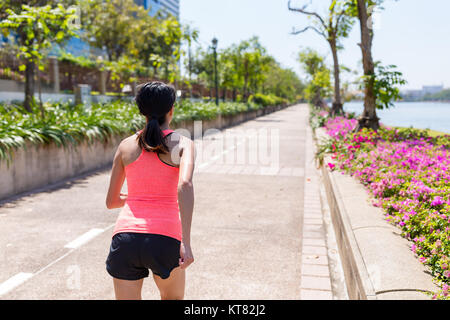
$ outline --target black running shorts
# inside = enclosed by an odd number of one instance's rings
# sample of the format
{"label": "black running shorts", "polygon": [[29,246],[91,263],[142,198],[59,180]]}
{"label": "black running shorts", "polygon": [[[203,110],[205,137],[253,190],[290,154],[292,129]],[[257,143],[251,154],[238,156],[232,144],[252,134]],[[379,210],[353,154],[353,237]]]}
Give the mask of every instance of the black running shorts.
{"label": "black running shorts", "polygon": [[180,241],[176,239],[166,236],[157,234],[123,232],[115,235],[112,239],[109,254],[106,261],[106,269],[111,276],[118,279],[129,280],[138,280],[149,276],[149,268],[153,274],[157,275],[164,279],[168,278],[172,270],[179,266],[180,250]]}

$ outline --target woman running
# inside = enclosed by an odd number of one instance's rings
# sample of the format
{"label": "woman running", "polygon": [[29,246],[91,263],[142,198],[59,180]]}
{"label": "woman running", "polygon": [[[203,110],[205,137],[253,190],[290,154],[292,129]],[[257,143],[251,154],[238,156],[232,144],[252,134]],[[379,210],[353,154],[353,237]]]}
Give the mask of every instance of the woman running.
{"label": "woman running", "polygon": [[[151,82],[139,87],[135,100],[140,112],[147,120],[146,127],[121,142],[114,157],[106,205],[108,209],[122,208],[115,225],[109,254],[106,261],[106,269],[113,278],[116,299],[140,300],[143,279],[149,275],[149,268],[160,293],[161,299],[166,300],[184,299],[185,269],[194,261],[190,241],[191,223],[194,203],[193,176],[195,153],[193,141],[169,129],[169,125],[172,119],[176,97],[174,88],[161,82]],[[128,194],[120,193],[126,177]]]}

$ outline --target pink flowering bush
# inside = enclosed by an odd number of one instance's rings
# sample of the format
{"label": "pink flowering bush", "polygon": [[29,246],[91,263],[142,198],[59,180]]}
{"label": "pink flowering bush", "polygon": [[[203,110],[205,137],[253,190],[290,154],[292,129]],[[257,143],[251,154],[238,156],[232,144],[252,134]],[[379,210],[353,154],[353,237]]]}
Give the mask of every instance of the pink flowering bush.
{"label": "pink flowering bush", "polygon": [[[325,125],[326,132],[332,139],[331,145],[332,157],[336,162],[336,168],[357,178],[364,184],[372,196],[374,205],[384,209],[386,220],[398,226],[402,231],[402,235],[412,241],[411,249],[422,263],[430,267],[431,272],[443,290],[433,297],[448,299],[448,287],[450,283],[450,147],[450,134],[431,138],[421,131],[412,129],[394,129],[382,126],[378,131],[364,129],[359,132],[354,132],[358,120],[337,117],[328,119]],[[328,164],[330,169],[334,169],[333,164]]]}

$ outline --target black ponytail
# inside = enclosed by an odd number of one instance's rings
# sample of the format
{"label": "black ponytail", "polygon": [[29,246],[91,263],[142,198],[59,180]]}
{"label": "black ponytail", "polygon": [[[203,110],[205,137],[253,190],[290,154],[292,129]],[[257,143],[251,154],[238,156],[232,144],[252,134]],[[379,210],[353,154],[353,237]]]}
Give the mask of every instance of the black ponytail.
{"label": "black ponytail", "polygon": [[140,148],[145,150],[149,152],[164,153],[164,154],[169,152],[169,150],[162,132],[160,126],[165,120],[165,115],[162,119],[158,119],[155,117],[148,119],[145,128],[141,132],[138,137],[138,141]]}
{"label": "black ponytail", "polygon": [[148,119],[145,127],[138,136],[138,142],[140,147],[146,151],[160,153],[168,153],[169,150],[160,127],[166,120],[166,115],[172,108],[176,99],[175,89],[171,86],[160,82],[152,82],[139,86],[135,100],[141,113]]}

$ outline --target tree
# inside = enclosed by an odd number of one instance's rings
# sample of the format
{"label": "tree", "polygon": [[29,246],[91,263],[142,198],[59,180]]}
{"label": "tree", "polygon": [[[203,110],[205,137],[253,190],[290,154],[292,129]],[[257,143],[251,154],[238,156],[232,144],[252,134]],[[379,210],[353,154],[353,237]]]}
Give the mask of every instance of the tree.
{"label": "tree", "polygon": [[133,49],[131,52],[135,57],[141,61],[143,65],[153,69],[153,76],[159,78],[163,78],[171,82],[176,81],[179,77],[179,68],[178,63],[182,54],[181,45],[182,41],[187,41],[191,43],[196,39],[198,32],[195,30],[188,30],[184,27],[171,15],[166,16],[158,13],[155,17],[147,16],[141,18],[139,30],[133,38],[132,45]]}
{"label": "tree", "polygon": [[262,86],[262,92],[265,94],[272,94],[290,101],[295,101],[299,99],[299,95],[304,91],[304,85],[295,72],[290,69],[286,69],[281,67],[279,63],[273,59],[273,61],[268,65],[268,69],[266,73],[266,77]]}
{"label": "tree", "polygon": [[[304,86],[296,74],[292,70],[282,68],[280,65],[272,56],[268,55],[266,50],[260,43],[257,37],[234,44],[222,49],[218,52],[218,75],[220,86],[222,90],[222,99],[225,100],[229,89],[233,91],[233,100],[236,101],[239,93],[244,101],[247,101],[251,94],[260,93],[272,94],[293,101],[297,100]],[[199,47],[192,57],[191,67],[192,74],[196,75],[196,79],[210,88],[211,92],[214,85],[214,58],[211,50],[204,50]]]}
{"label": "tree", "polygon": [[[149,17],[148,12],[144,7],[138,5],[132,0],[80,0],[81,16],[81,21],[83,32],[81,38],[95,48],[105,48],[109,61],[117,60],[124,54],[131,55],[130,52],[136,53],[135,39],[142,33],[148,32],[148,25],[145,25],[151,17]],[[151,41],[150,36],[147,40]]]}
{"label": "tree", "polygon": [[229,47],[224,49],[220,52],[219,59],[218,68],[220,76],[221,84],[225,91],[229,89],[232,93],[233,101],[236,101],[238,92],[241,90],[244,85],[244,77],[242,76],[242,72],[238,72],[241,67],[241,58],[242,60],[240,49],[238,45],[233,44]]}
{"label": "tree", "polygon": [[395,65],[383,66],[379,60],[375,64],[374,90],[376,97],[376,109],[387,109],[394,106],[392,101],[399,100],[401,97],[399,88],[396,86],[407,84],[403,77],[402,73],[396,70],[397,67]]}
{"label": "tree", "polygon": [[[31,106],[34,99],[34,80],[35,66],[38,66],[38,72],[44,68],[44,59],[48,53],[48,51],[54,43],[60,43],[76,35],[74,32],[76,27],[72,22],[75,18],[75,7],[65,8],[61,3],[53,7],[50,5],[33,7],[28,5],[22,4],[20,9],[17,7],[5,8],[4,18],[0,23],[0,27],[5,35],[12,33],[16,34],[16,44],[19,50],[20,57],[24,59],[25,63],[21,68],[25,73],[25,96],[24,107],[28,112],[32,112]],[[41,94],[40,101],[41,114],[44,118],[44,110],[42,104]],[[39,93],[41,93],[40,77],[38,77]]]}
{"label": "tree", "polygon": [[196,81],[202,84],[210,89],[210,95],[212,95],[212,89],[214,86],[214,60],[213,53],[209,50],[208,52],[199,46],[191,57],[191,72],[196,75]]}
{"label": "tree", "polygon": [[242,84],[238,75],[236,71],[236,58],[234,50],[231,48],[226,48],[219,52],[218,65],[218,70],[220,82],[220,86],[223,90],[223,100],[225,101],[228,89],[233,92],[233,100],[235,100],[238,89],[242,87]]}
{"label": "tree", "polygon": [[364,98],[364,108],[363,112],[358,119],[357,132],[363,128],[370,128],[377,130],[380,126],[376,111],[377,107],[381,108],[393,106],[391,101],[399,98],[398,90],[394,85],[405,83],[400,72],[394,70],[395,66],[382,67],[379,63],[374,62],[372,54],[372,45],[374,34],[372,16],[375,9],[382,9],[381,6],[384,0],[347,0],[346,4],[347,8],[347,14],[358,18],[360,24],[361,36],[361,43],[359,43],[362,53],[362,58],[364,74],[363,76]]}
{"label": "tree", "polygon": [[172,82],[179,77],[179,70],[178,63],[182,54],[181,47],[181,43],[183,39],[183,32],[182,27],[178,20],[171,15],[158,21],[158,28],[156,34],[157,35],[156,42],[157,40],[156,54],[163,59],[162,69],[164,78]]}
{"label": "tree", "polygon": [[[272,58],[266,54],[266,49],[261,46],[257,37],[252,38],[232,45],[218,53],[218,72],[221,87],[225,89],[232,89],[234,98],[239,89],[245,101],[250,94],[260,90],[267,74],[269,63]],[[210,88],[214,87],[214,58],[212,52],[206,51],[199,49],[192,64],[194,73],[198,75],[199,79],[206,83]]]}
{"label": "tree", "polygon": [[191,49],[192,45],[193,42],[197,42],[199,34],[199,32],[197,29],[193,28],[189,25],[185,25],[184,27],[183,25],[183,40],[187,42],[188,47],[188,51],[187,53],[188,57],[187,62],[188,77],[189,81],[190,97],[192,97],[192,84],[191,86],[192,78],[192,53]]}
{"label": "tree", "polygon": [[182,26],[175,17],[158,12],[155,16],[149,15],[149,11],[136,4],[134,0],[81,0],[83,39],[93,47],[106,49],[109,62],[130,61],[133,66],[138,66],[140,70],[147,67],[147,75],[173,82],[179,78],[179,68],[178,64],[181,54],[181,42],[189,37],[195,38],[197,33],[194,29],[189,35],[183,31]]}
{"label": "tree", "polygon": [[364,110],[358,120],[357,131],[364,127],[371,128],[375,130],[379,129],[379,119],[376,113],[375,75],[375,66],[372,55],[372,44],[374,33],[373,34],[372,14],[374,7],[381,4],[383,0],[349,0],[348,5],[348,11],[349,15],[358,17],[360,26],[361,36],[361,43],[359,43],[362,52],[364,76]]}
{"label": "tree", "polygon": [[258,37],[252,37],[251,39],[242,41],[231,49],[234,50],[236,71],[238,76],[243,83],[242,92],[244,100],[248,98],[250,91],[257,92],[264,80],[265,74],[268,68],[268,64],[272,58],[267,55],[266,49],[260,44]]}
{"label": "tree", "polygon": [[299,62],[302,64],[305,71],[309,76],[309,82],[305,89],[305,98],[310,102],[317,107],[323,108],[326,104],[324,103],[323,99],[329,96],[331,92],[330,71],[327,67],[324,61],[324,57],[314,50],[312,49],[307,49],[299,53]]}
{"label": "tree", "polygon": [[328,43],[332,52],[334,67],[334,96],[331,111],[331,115],[342,114],[343,112],[343,105],[341,96],[340,77],[340,69],[338,55],[338,50],[342,48],[340,40],[347,37],[353,25],[353,18],[347,14],[347,7],[345,1],[331,0],[327,17],[323,17],[316,12],[314,12],[307,10],[308,4],[307,4],[300,8],[295,8],[291,7],[291,1],[288,2],[288,8],[290,11],[299,12],[313,18],[313,24],[301,30],[296,31],[295,28],[292,34],[299,34],[309,30],[313,30],[325,39]]}

